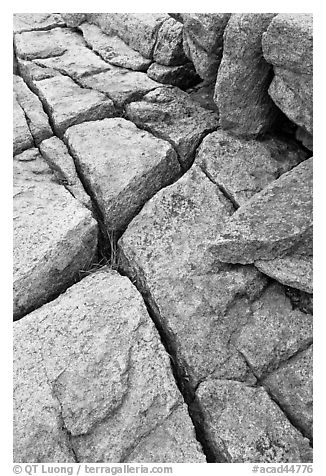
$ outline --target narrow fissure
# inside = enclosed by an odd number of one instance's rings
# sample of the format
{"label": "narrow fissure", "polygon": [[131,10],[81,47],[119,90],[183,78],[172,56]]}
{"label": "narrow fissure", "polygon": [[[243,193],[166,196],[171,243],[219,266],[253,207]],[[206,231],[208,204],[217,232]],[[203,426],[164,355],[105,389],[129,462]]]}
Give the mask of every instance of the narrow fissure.
{"label": "narrow fissure", "polygon": [[[162,343],[166,351],[170,357],[170,363],[172,372],[177,386],[187,406],[190,417],[194,426],[197,441],[199,442],[208,463],[219,462],[224,462],[223,460],[218,461],[211,445],[206,437],[202,424],[203,420],[201,411],[195,399],[195,394],[184,374],[183,370],[178,366],[176,352],[173,345],[162,324],[159,315],[159,311],[145,284],[139,276],[133,276],[125,266],[119,266],[118,271],[122,276],[126,276],[136,288],[141,295],[146,306],[148,313],[158,332]],[[120,262],[124,261],[123,257]]]}
{"label": "narrow fissure", "polygon": [[[241,354],[245,360],[248,366],[257,380],[255,387],[263,387],[269,396],[271,400],[275,403],[282,412],[287,419],[295,429],[299,431],[301,435],[309,440],[311,447],[312,445],[312,440],[309,435],[307,435],[305,431],[297,421],[284,409],[282,405],[278,400],[272,393],[267,386],[264,385],[264,381],[270,373],[264,375],[263,377],[258,377],[255,373],[250,364],[246,358],[243,354]],[[301,348],[285,361],[281,362],[279,366],[271,371],[271,374],[281,368],[290,361],[295,358],[302,352],[308,349],[312,345],[312,341],[309,341],[309,343]]]}

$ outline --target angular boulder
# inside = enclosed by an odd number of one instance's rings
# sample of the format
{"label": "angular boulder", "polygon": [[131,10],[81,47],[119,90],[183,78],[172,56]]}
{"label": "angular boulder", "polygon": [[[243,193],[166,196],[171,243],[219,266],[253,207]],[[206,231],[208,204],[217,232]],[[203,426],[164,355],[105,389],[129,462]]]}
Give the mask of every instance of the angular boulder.
{"label": "angular boulder", "polygon": [[13,102],[13,155],[19,154],[25,150],[30,148],[34,146],[34,141],[27,123],[26,118],[24,112],[19,103],[17,99],[14,93]]}
{"label": "angular boulder", "polygon": [[183,24],[170,17],[164,21],[159,30],[153,53],[153,57],[154,61],[162,65],[169,66],[174,66],[181,65],[188,62],[183,49]]}
{"label": "angular boulder", "polygon": [[22,108],[29,124],[29,128],[36,145],[37,145],[43,140],[52,136],[53,132],[47,115],[43,109],[42,104],[37,96],[31,91],[22,78],[18,76],[14,76],[14,92],[19,104]]}
{"label": "angular boulder", "polygon": [[134,122],[138,126],[147,130],[163,139],[168,140],[175,148],[179,155],[180,161],[183,167],[189,168],[193,160],[196,148],[201,140],[207,133],[217,128],[218,124],[218,118],[216,114],[203,108],[189,98],[188,94],[175,87],[161,87],[152,91],[145,96],[142,101],[135,102],[126,106],[126,112],[127,118]]}
{"label": "angular boulder", "polygon": [[152,197],[158,190],[168,185],[180,175],[180,167],[174,150],[169,143],[155,137],[145,131],[139,130],[133,123],[121,118],[117,118],[85,123],[71,128],[65,133],[65,139],[75,159],[79,172],[92,195],[95,199],[102,213],[108,233],[118,232],[124,229],[148,199]]}
{"label": "angular boulder", "polygon": [[307,133],[312,134],[313,130],[313,82],[312,78],[313,68],[313,15],[308,13],[296,14],[283,13],[276,15],[263,36],[262,46],[265,59],[274,66],[275,75],[269,89],[269,93],[274,102],[286,115],[292,121],[304,129]]}
{"label": "angular boulder", "polygon": [[113,33],[117,34],[120,38],[132,48],[139,52],[145,57],[151,59],[153,55],[154,48],[156,43],[158,31],[164,21],[169,18],[167,14],[161,13],[93,13],[87,15],[87,19],[89,23],[93,23],[101,28],[103,32],[109,35]]}
{"label": "angular boulder", "polygon": [[204,419],[203,424],[207,439],[220,461],[231,463],[304,463],[312,462],[312,453],[308,439],[304,438],[298,430],[292,426],[278,406],[270,398],[266,391],[261,387],[249,387],[242,383],[228,380],[208,380],[200,385],[196,393],[197,400],[202,410]]}
{"label": "angular boulder", "polygon": [[205,137],[197,151],[196,162],[209,177],[215,183],[221,188],[237,207],[243,205],[254,195],[262,190],[272,182],[307,158],[308,154],[293,141],[271,136],[259,141],[238,138],[222,130],[218,130]]}
{"label": "angular boulder", "polygon": [[34,62],[42,67],[51,68],[78,81],[82,77],[106,71],[110,69],[110,65],[97,56],[96,54],[85,46],[68,49],[66,52],[59,56],[44,58],[46,59],[35,59]]}
{"label": "angular boulder", "polygon": [[106,117],[111,117],[116,114],[113,102],[103,94],[98,92],[83,88],[77,85],[73,80],[68,77],[62,76],[56,76],[54,77],[45,79],[38,81],[34,81],[33,85],[34,89],[40,98],[45,108],[52,120],[54,129],[57,135],[61,137],[67,128],[72,125],[87,121],[102,119]]}
{"label": "angular boulder", "polygon": [[43,59],[53,57],[60,56],[70,49],[74,47],[76,48],[84,46],[84,41],[77,33],[70,29],[64,28],[55,28],[49,31],[32,31],[14,35],[14,43],[17,56],[23,60]]}
{"label": "angular boulder", "polygon": [[269,260],[259,260],[255,261],[255,266],[263,273],[283,284],[292,288],[295,288],[310,294],[313,294],[313,260],[312,251],[308,254],[304,246],[299,246],[282,257]]}
{"label": "angular boulder", "polygon": [[146,298],[155,317],[157,326],[161,329],[173,353],[173,357],[184,380],[193,389],[210,374],[217,377],[251,381],[255,380],[243,358],[230,343],[231,336],[246,322],[250,315],[252,301],[259,295],[266,284],[264,277],[251,266],[225,266],[215,259],[209,252],[210,245],[233,211],[231,204],[197,166],[193,165],[191,169],[174,184],[160,191],[148,202],[130,224],[118,243],[121,254],[120,262],[123,270],[136,284]]}
{"label": "angular boulder", "polygon": [[56,180],[50,168],[40,155],[37,149],[32,149],[14,157],[14,318],[19,318],[28,312],[43,304],[57,293],[61,292],[77,278],[80,271],[89,269],[94,259],[97,246],[97,224],[90,211],[83,206],[60,184]]}
{"label": "angular boulder", "polygon": [[268,260],[284,256],[298,245],[302,246],[302,252],[307,256],[311,255],[312,245],[312,181],[313,171],[312,158],[306,160],[270,184],[254,196],[235,212],[222,231],[216,238],[215,243],[211,250],[220,261],[232,263],[252,263],[259,259]]}
{"label": "angular boulder", "polygon": [[42,155],[54,173],[58,181],[78,200],[89,209],[92,211],[92,204],[91,199],[87,193],[86,193],[77,173],[74,161],[65,144],[57,137],[52,137],[46,140],[45,140],[39,145],[39,149]]}
{"label": "angular boulder", "polygon": [[104,269],[85,278],[55,300],[30,314],[14,325],[15,344],[14,367],[14,460],[18,462],[122,462],[126,461],[139,462],[205,462],[205,458],[195,437],[195,432],[186,407],[174,380],[168,356],[152,323],[141,297],[128,279],[109,269]]}
{"label": "angular boulder", "polygon": [[98,26],[84,22],[79,28],[82,32],[86,43],[106,61],[111,64],[121,67],[127,68],[138,71],[146,71],[152,61],[144,57],[137,51],[134,50],[116,35],[108,35],[102,32],[102,31]]}
{"label": "angular boulder", "polygon": [[280,285],[273,282],[252,305],[252,314],[245,325],[239,330],[232,343],[245,358],[253,372],[260,379],[268,373],[276,369],[282,363],[304,348],[312,342],[313,334],[313,327],[312,316],[293,308],[291,302]]}
{"label": "angular boulder", "polygon": [[151,79],[143,72],[131,71],[125,68],[120,68],[113,66],[111,66],[110,70],[83,78],[79,82],[84,86],[99,91],[107,95],[114,103],[118,108],[122,108],[126,104],[132,101],[139,100],[146,94],[161,85]]}
{"label": "angular boulder", "polygon": [[313,354],[312,345],[308,349],[300,353],[264,379],[263,384],[273,396],[281,407],[296,425],[308,438],[312,438],[313,420]]}
{"label": "angular boulder", "polygon": [[232,15],[225,30],[223,49],[223,57],[217,75],[215,93],[215,100],[219,110],[221,127],[239,136],[250,137],[255,137],[267,131],[272,125],[277,115],[277,108],[269,96],[268,91],[273,74],[271,65],[267,63],[263,56],[261,42],[263,34],[267,29],[271,21],[276,14],[262,13],[238,13]]}
{"label": "angular boulder", "polygon": [[61,16],[67,26],[75,28],[79,26],[85,21],[86,21],[87,14],[85,13],[62,13]]}
{"label": "angular boulder", "polygon": [[15,33],[19,33],[27,31],[38,30],[50,30],[56,27],[64,26],[65,23],[62,18],[61,14],[43,13],[15,13],[13,16],[13,28]]}
{"label": "angular boulder", "polygon": [[199,76],[208,83],[215,80],[218,68],[222,57],[223,47],[223,36],[225,28],[230,18],[231,14],[227,13],[198,13],[194,14],[187,13],[182,14],[183,26],[184,49],[187,56],[192,61]]}

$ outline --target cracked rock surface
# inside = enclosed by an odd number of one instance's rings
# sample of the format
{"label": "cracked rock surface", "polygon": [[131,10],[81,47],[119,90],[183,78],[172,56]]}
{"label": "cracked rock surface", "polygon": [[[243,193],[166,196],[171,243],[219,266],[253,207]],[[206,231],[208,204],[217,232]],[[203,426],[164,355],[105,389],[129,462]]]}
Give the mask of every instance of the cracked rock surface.
{"label": "cracked rock surface", "polygon": [[196,396],[203,410],[204,418],[206,424],[208,437],[216,450],[225,462],[244,462],[248,461],[263,462],[309,462],[311,458],[311,449],[308,442],[289,422],[280,409],[269,397],[266,391],[262,388],[249,387],[242,383],[225,380],[209,380],[199,386]]}
{"label": "cracked rock surface", "polygon": [[24,313],[46,302],[48,298],[71,284],[79,270],[89,268],[94,258],[97,244],[97,224],[88,210],[72,197],[70,193],[58,182],[47,164],[40,155],[37,149],[31,149],[16,156],[14,160],[14,292],[14,316],[19,317]]}
{"label": "cracked rock surface", "polygon": [[313,177],[312,94],[312,14],[268,13],[23,13],[14,15],[13,49],[14,305],[14,462],[24,463],[312,463],[313,434],[313,338],[312,181]]}
{"label": "cracked rock surface", "polygon": [[[15,390],[17,440],[21,446],[15,448],[17,461],[25,461],[72,462],[75,456],[79,461],[98,462],[148,461],[157,462],[169,461],[171,457],[177,462],[204,462],[204,456],[195,438],[194,431],[186,407],[173,379],[168,356],[165,352],[140,296],[128,279],[113,271],[104,270],[91,275],[72,287],[59,298],[35,311],[15,325],[15,350],[17,375],[29,371],[23,386],[18,386]],[[156,443],[160,440],[164,431],[164,446],[158,447]],[[35,418],[39,426],[34,425]]]}

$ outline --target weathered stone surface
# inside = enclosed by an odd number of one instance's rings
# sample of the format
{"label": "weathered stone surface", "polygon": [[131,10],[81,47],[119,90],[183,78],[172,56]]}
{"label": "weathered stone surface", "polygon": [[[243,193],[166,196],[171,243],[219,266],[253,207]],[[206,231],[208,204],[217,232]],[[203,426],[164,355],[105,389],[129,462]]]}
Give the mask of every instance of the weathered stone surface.
{"label": "weathered stone surface", "polygon": [[271,125],[276,117],[277,109],[267,92],[272,78],[272,68],[263,57],[261,43],[262,36],[275,14],[260,13],[252,14],[246,13],[244,14],[233,14],[230,19],[226,28],[224,38],[223,57],[218,71],[215,92],[215,100],[219,109],[222,128],[228,130],[237,135],[254,137],[265,132]]}
{"label": "weathered stone surface", "polygon": [[90,212],[77,201],[71,195],[63,186],[57,183],[49,167],[39,154],[37,149],[32,149],[14,157],[14,313],[14,317],[18,318],[35,307],[40,306],[55,294],[63,290],[72,283],[80,270],[86,269],[92,264],[97,244],[97,225]]}
{"label": "weathered stone surface", "polygon": [[268,260],[283,256],[300,243],[304,243],[305,255],[311,255],[312,239],[312,158],[305,161],[270,184],[260,192],[256,194],[244,205],[237,210],[222,231],[216,238],[212,251],[222,262],[249,264],[260,259]]}
{"label": "weathered stone surface", "polygon": [[300,353],[266,378],[262,383],[267,387],[269,391],[296,425],[299,428],[310,438],[312,438],[313,416],[313,354],[312,345],[308,349]]}
{"label": "weathered stone surface", "polygon": [[86,43],[106,61],[114,65],[138,71],[146,71],[152,61],[144,57],[137,51],[134,50],[116,35],[108,35],[102,32],[102,31],[98,26],[84,22],[79,28],[82,32]]}
{"label": "weathered stone surface", "polygon": [[204,81],[193,88],[188,90],[189,97],[193,100],[197,102],[203,107],[207,109],[211,110],[215,112],[219,112],[217,106],[213,99],[214,95],[215,87],[215,83],[207,84]]}
{"label": "weathered stone surface", "polygon": [[301,74],[312,74],[313,70],[313,16],[309,13],[281,13],[274,17],[262,39],[263,51],[266,60],[274,65],[282,67]]}
{"label": "weathered stone surface", "polygon": [[260,191],[280,176],[294,167],[307,158],[308,154],[301,149],[295,142],[271,136],[263,140],[247,140],[234,137],[221,129],[206,136],[197,152],[196,162],[210,178],[215,183],[220,186],[236,205],[242,206],[255,194]]}
{"label": "weathered stone surface", "polygon": [[61,13],[62,18],[68,27],[77,27],[81,24],[86,21],[87,14],[85,13]]}
{"label": "weathered stone surface", "polygon": [[215,80],[218,68],[222,57],[223,43],[223,34],[231,14],[227,13],[200,13],[192,14],[186,13],[182,15],[184,26],[183,30],[184,34],[184,50],[189,59],[191,59],[199,76],[208,82]]}
{"label": "weathered stone surface", "polygon": [[75,32],[66,28],[55,28],[50,31],[33,31],[16,34],[14,38],[16,51],[18,57],[24,60],[29,60],[46,58],[60,56],[73,47],[84,47],[84,40]]}
{"label": "weathered stone surface", "polygon": [[126,106],[126,111],[127,117],[139,126],[168,141],[176,148],[183,166],[188,167],[192,162],[195,150],[199,143],[206,133],[217,128],[218,122],[218,118],[216,114],[201,107],[196,103],[190,100],[187,94],[177,88],[171,87],[158,88],[144,96],[142,101],[132,103]]}
{"label": "weathered stone surface", "polygon": [[26,149],[34,146],[34,141],[28,126],[25,115],[23,110],[19,104],[14,93],[13,102],[13,155],[19,154]]}
{"label": "weathered stone surface", "polygon": [[256,388],[248,387],[242,383],[225,380],[208,380],[200,385],[196,395],[204,415],[204,427],[208,438],[217,456],[226,462],[235,463],[302,463],[312,462],[312,454],[309,441],[305,438],[293,427],[279,408],[269,397],[265,390],[260,387]]}
{"label": "weathered stone surface", "polygon": [[144,203],[163,187],[171,183],[180,174],[180,169],[176,154],[170,144],[155,137],[145,131],[139,130],[133,123],[120,118],[87,123],[70,128],[65,134],[65,138],[74,157],[79,170],[97,202],[103,215],[105,224],[108,230],[116,232],[125,228]]}
{"label": "weathered stone surface", "polygon": [[[194,430],[185,405],[174,381],[168,357],[149,317],[142,299],[128,279],[120,276],[115,271],[103,270],[84,279],[54,301],[29,315],[14,326],[15,339],[15,462],[74,462],[73,451],[79,462],[111,462],[136,461],[148,458],[147,462],[165,462],[171,459],[178,462],[205,462],[205,458],[195,438]],[[160,435],[168,425],[169,431],[165,432],[165,443]],[[153,445],[162,445],[153,451]]]}
{"label": "weathered stone surface", "polygon": [[93,23],[100,27],[104,33],[110,35],[115,32],[122,40],[134,49],[138,51],[144,56],[151,59],[152,57],[159,29],[165,20],[166,20],[170,17],[166,14],[162,13],[96,13],[87,15],[88,22]]}
{"label": "weathered stone surface", "polygon": [[101,59],[93,52],[84,46],[69,49],[63,54],[59,56],[42,59],[35,59],[36,64],[57,70],[61,73],[77,80],[86,75],[90,75],[106,71],[110,69],[110,65]]}
{"label": "weathered stone surface", "polygon": [[293,309],[290,299],[286,296],[282,287],[275,283],[270,285],[252,306],[252,314],[246,323],[238,333],[233,340],[233,344],[245,358],[253,372],[259,378],[278,367],[280,363],[285,361],[297,352],[307,347],[308,344],[312,342],[313,333],[312,322],[312,316]]}
{"label": "weathered stone surface", "polygon": [[273,100],[282,111],[286,114],[289,119],[305,129],[311,135],[313,128],[313,83],[312,79],[313,65],[313,19],[312,14],[307,13],[299,14],[288,14],[284,13],[276,15],[263,36],[262,46],[265,59],[274,66],[275,76],[269,89],[269,93]]}
{"label": "weathered stone surface", "polygon": [[312,134],[313,130],[313,80],[312,75],[296,74],[284,68],[274,67],[275,75],[268,91],[275,104],[284,112],[289,119],[305,129],[308,133]]}
{"label": "weathered stone surface", "polygon": [[17,33],[34,30],[49,30],[56,27],[64,26],[64,22],[60,14],[44,13],[15,13],[13,16],[13,24],[14,32]]}
{"label": "weathered stone surface", "polygon": [[270,260],[259,260],[255,261],[255,266],[262,272],[283,284],[300,290],[309,293],[313,293],[313,260],[312,253],[310,256],[302,253],[302,251],[295,249],[283,257]]}
{"label": "weathered stone surface", "polygon": [[137,284],[147,298],[155,314],[158,325],[163,329],[167,339],[174,351],[178,368],[192,389],[202,380],[211,374],[217,377],[252,381],[253,377],[243,359],[230,342],[232,334],[246,322],[251,312],[251,303],[261,292],[266,283],[265,279],[251,266],[225,266],[218,262],[208,251],[211,244],[233,211],[231,204],[197,166],[193,165],[189,171],[174,184],[158,192],[143,208],[131,223],[119,241],[119,247],[123,255],[121,263],[125,271]]}
{"label": "weathered stone surface", "polygon": [[57,76],[62,76],[61,73],[53,69],[40,66],[31,61],[25,61],[17,58],[18,65],[19,67],[19,71],[20,75],[24,78],[24,80],[28,85],[34,92],[34,81],[38,81],[44,79],[51,78]]}
{"label": "weathered stone surface", "polygon": [[152,63],[147,71],[147,75],[154,80],[164,84],[168,84],[179,87],[185,89],[190,87],[198,81],[198,77],[192,63],[188,63],[183,65],[177,66],[167,66],[156,63]]}
{"label": "weathered stone surface", "polygon": [[127,103],[142,98],[145,94],[161,85],[148,77],[145,73],[133,71],[124,68],[120,68],[112,66],[110,70],[105,72],[83,78],[80,81],[82,85],[102,92],[112,99],[117,107],[122,107]]}
{"label": "weathered stone surface", "polygon": [[170,17],[165,20],[158,32],[153,54],[153,58],[157,63],[168,66],[174,66],[183,64],[188,61],[183,49],[183,26],[181,23]]}
{"label": "weathered stone surface", "polygon": [[112,101],[101,93],[80,87],[70,78],[63,76],[58,76],[34,82],[34,87],[44,106],[52,118],[54,128],[57,135],[62,136],[66,129],[72,125],[87,121],[102,119],[106,117],[111,117],[115,115],[115,109]]}
{"label": "weathered stone surface", "polygon": [[49,165],[58,181],[66,187],[72,195],[89,209],[92,210],[92,203],[90,197],[85,191],[77,173],[73,159],[64,143],[58,137],[51,137],[51,138],[43,141],[39,146],[40,151],[43,157]]}
{"label": "weathered stone surface", "polygon": [[26,117],[29,122],[29,129],[37,146],[42,140],[52,137],[53,132],[49,123],[48,117],[44,111],[41,103],[39,99],[28,87],[21,77],[17,76],[14,76],[14,93],[19,104],[22,108]]}

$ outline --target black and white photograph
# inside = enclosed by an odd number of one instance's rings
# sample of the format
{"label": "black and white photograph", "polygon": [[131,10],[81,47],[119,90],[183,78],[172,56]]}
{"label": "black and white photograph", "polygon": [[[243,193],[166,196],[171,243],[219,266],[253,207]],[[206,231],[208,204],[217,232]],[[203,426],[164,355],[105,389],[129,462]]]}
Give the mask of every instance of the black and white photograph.
{"label": "black and white photograph", "polygon": [[[12,462],[8,474],[120,474],[138,473],[187,474],[178,463],[203,464],[192,468],[206,474],[226,474],[233,462],[238,474],[287,473],[313,473],[313,23],[315,13],[218,12],[218,3],[207,13],[55,13],[57,6],[43,4],[52,13],[11,13],[13,29],[13,241],[13,337],[12,392],[13,416]],[[189,3],[189,11],[201,6]]]}

